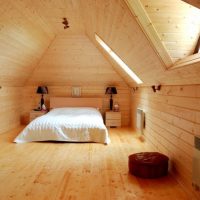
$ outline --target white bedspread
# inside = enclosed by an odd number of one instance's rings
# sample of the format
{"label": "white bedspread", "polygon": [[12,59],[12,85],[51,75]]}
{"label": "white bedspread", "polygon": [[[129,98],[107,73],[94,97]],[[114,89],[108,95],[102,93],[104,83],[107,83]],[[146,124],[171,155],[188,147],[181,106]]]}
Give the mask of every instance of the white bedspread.
{"label": "white bedspread", "polygon": [[97,109],[93,108],[57,108],[52,110],[47,114],[42,116],[35,119],[29,124],[25,128],[15,139],[14,142],[18,143],[22,143],[34,141],[62,141],[85,142],[96,142],[108,144],[110,141],[107,129],[104,124],[101,114]]}

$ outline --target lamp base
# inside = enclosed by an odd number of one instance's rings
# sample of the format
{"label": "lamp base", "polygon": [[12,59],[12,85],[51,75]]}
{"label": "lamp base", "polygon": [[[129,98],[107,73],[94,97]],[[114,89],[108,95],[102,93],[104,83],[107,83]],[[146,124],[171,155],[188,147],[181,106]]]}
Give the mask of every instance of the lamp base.
{"label": "lamp base", "polygon": [[113,100],[111,96],[110,101],[110,110],[114,109],[113,108]]}
{"label": "lamp base", "polygon": [[44,100],[43,95],[42,93],[40,104],[40,108],[42,111],[42,105],[44,104]]}

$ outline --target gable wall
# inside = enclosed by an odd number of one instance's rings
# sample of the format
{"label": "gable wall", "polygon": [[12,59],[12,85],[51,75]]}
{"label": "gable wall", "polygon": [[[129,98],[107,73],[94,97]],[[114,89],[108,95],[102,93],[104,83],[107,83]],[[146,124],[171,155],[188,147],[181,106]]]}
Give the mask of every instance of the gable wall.
{"label": "gable wall", "polygon": [[37,107],[40,97],[39,95],[35,94],[38,85],[47,85],[49,89],[49,95],[46,96],[47,104],[48,106],[49,96],[62,96],[71,97],[71,86],[80,86],[82,90],[82,97],[103,97],[103,111],[108,110],[109,108],[109,95],[105,95],[106,86],[116,86],[118,94],[114,96],[114,101],[120,105],[120,109],[122,113],[122,125],[125,126],[129,125],[130,119],[130,89],[121,77],[116,73],[111,65],[88,38],[86,35],[73,35],[63,34],[56,37],[52,44],[28,80],[24,90],[23,116],[23,120],[26,124],[28,120],[28,114],[31,109]]}

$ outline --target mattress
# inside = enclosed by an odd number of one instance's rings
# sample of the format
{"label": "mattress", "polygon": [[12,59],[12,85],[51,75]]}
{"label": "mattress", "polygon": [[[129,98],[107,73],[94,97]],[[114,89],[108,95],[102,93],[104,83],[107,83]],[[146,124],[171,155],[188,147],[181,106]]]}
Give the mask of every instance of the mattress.
{"label": "mattress", "polygon": [[35,119],[27,125],[23,131],[15,138],[14,142],[19,143],[31,142],[36,141],[58,141],[79,142],[95,142],[107,144],[110,142],[107,129],[103,122],[103,119],[101,114],[97,109],[93,108],[87,108],[83,107],[79,108],[57,108],[52,110],[46,114],[42,116]]}

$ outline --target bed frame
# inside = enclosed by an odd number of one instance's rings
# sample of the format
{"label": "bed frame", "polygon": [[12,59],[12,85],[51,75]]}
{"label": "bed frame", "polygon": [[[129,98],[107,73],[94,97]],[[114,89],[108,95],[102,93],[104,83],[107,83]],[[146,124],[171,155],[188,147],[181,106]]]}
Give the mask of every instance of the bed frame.
{"label": "bed frame", "polygon": [[79,98],[63,97],[50,97],[50,109],[54,108],[69,107],[93,107],[97,108],[101,110],[102,108],[102,98]]}

